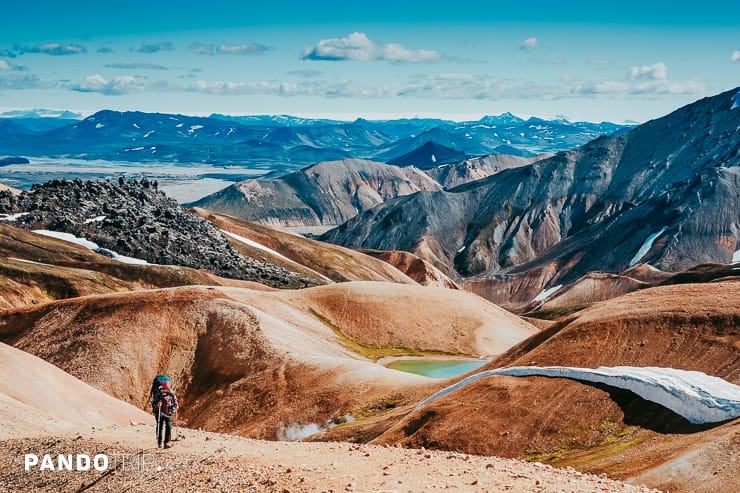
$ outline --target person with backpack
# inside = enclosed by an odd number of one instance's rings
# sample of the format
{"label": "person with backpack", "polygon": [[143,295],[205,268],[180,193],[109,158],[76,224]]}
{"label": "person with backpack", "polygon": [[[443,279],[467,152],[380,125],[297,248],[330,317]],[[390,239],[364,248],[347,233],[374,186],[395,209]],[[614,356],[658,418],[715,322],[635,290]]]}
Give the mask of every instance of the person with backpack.
{"label": "person with backpack", "polygon": [[[152,403],[152,410],[157,420],[157,438],[158,448],[161,448],[164,441],[164,448],[170,448],[172,425],[172,418],[178,407],[178,401],[176,395],[171,389],[171,385],[169,380],[164,380],[155,393]],[[164,437],[162,436],[164,430]]]}

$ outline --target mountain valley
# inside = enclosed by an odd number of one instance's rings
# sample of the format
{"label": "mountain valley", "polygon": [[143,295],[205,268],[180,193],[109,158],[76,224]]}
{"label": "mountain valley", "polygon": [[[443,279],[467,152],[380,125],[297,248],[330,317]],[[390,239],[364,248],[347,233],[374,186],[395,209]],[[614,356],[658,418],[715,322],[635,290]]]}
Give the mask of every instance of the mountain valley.
{"label": "mountain valley", "polygon": [[[145,158],[247,168],[259,161],[265,176],[242,176],[232,185],[191,202],[179,203],[146,175],[57,179],[27,187],[0,189],[0,416],[7,425],[0,432],[0,483],[17,490],[106,491],[165,485],[175,490],[314,491],[612,491],[733,492],[740,477],[740,118],[737,87],[633,128],[521,118],[508,114],[460,123],[429,119],[342,122],[281,116],[207,117],[105,111],[70,122],[25,124],[2,119],[9,137],[2,145],[16,154],[42,142],[60,156],[93,157],[136,161],[131,143],[160,138]],[[23,472],[23,453],[143,453],[154,460],[145,473],[121,468],[81,473]],[[154,374],[169,374],[180,400],[174,449],[156,449],[148,391]],[[393,369],[397,362],[475,363],[475,369],[438,378]],[[588,372],[609,374],[606,380],[587,380]]]}

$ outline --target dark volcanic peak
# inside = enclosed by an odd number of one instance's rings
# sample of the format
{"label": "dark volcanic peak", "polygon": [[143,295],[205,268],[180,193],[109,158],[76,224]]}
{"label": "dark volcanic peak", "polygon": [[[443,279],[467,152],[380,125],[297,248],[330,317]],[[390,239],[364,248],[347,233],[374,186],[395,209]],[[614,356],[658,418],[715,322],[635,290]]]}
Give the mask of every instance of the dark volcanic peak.
{"label": "dark volcanic peak", "polygon": [[415,166],[421,169],[433,168],[442,164],[461,161],[467,158],[465,153],[450,147],[445,146],[432,141],[428,141],[418,148],[410,152],[389,161],[389,164],[400,166]]}
{"label": "dark volcanic peak", "polygon": [[740,109],[732,105],[737,89],[696,102],[620,136],[601,137],[582,147],[527,166],[505,170],[486,179],[464,185],[449,192],[426,192],[396,199],[364,213],[326,234],[326,239],[349,247],[412,251],[444,268],[453,267],[459,276],[477,276],[477,280],[496,277],[501,282],[534,276],[523,282],[539,288],[572,281],[591,271],[620,272],[638,262],[648,263],[663,270],[676,271],[704,262],[730,263],[740,244]]}
{"label": "dark volcanic peak", "polygon": [[26,213],[15,220],[14,225],[28,229],[43,229],[68,233],[93,241],[101,247],[122,255],[133,257],[157,264],[178,265],[211,271],[221,276],[259,282],[276,287],[299,287],[305,285],[304,279],[279,267],[242,256],[233,249],[224,235],[209,222],[193,215],[184,213],[176,202],[157,190],[156,182],[150,183],[147,179],[127,181],[122,179],[115,183],[107,180],[80,181],[53,180],[42,185],[38,184],[16,196],[0,190],[0,212],[8,214]]}

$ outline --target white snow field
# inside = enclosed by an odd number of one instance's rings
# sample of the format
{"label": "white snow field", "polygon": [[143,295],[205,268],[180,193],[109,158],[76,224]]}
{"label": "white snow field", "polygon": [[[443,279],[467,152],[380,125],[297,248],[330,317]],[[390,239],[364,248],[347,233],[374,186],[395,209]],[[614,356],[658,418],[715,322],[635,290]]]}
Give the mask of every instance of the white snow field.
{"label": "white snow field", "polygon": [[550,296],[559,290],[564,285],[560,284],[547,289],[545,289],[536,296],[533,300],[535,302],[543,301],[547,300]]}
{"label": "white snow field", "polygon": [[122,255],[108,249],[101,248],[95,243],[84,238],[77,237],[69,233],[46,230],[34,230],[33,232],[41,235],[58,239],[72,243],[109,256],[115,260],[123,263],[141,265],[153,265],[144,260]]}
{"label": "white snow field", "polygon": [[658,237],[668,229],[665,225],[661,230],[648,236],[638,251],[629,263],[629,267],[631,267],[638,263],[649,251],[652,247],[655,240]]}
{"label": "white snow field", "polygon": [[610,386],[629,390],[646,400],[657,403],[680,415],[695,424],[719,422],[740,417],[740,387],[717,377],[707,375],[703,372],[682,370],[672,368],[620,366],[614,367],[600,367],[596,369],[554,366],[546,367],[523,366],[488,370],[472,375],[432,395],[417,406],[417,410],[437,399],[466,385],[482,378],[493,375],[558,377],[590,382],[602,383]]}

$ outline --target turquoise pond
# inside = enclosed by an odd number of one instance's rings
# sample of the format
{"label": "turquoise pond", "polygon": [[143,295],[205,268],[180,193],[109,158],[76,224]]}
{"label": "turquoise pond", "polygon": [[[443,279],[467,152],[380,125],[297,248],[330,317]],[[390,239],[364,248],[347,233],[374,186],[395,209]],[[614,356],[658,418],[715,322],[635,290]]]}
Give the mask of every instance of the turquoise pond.
{"label": "turquoise pond", "polygon": [[424,359],[410,359],[406,360],[398,360],[390,362],[386,366],[392,369],[416,374],[434,378],[448,378],[460,375],[476,369],[486,364],[489,360],[446,360]]}

